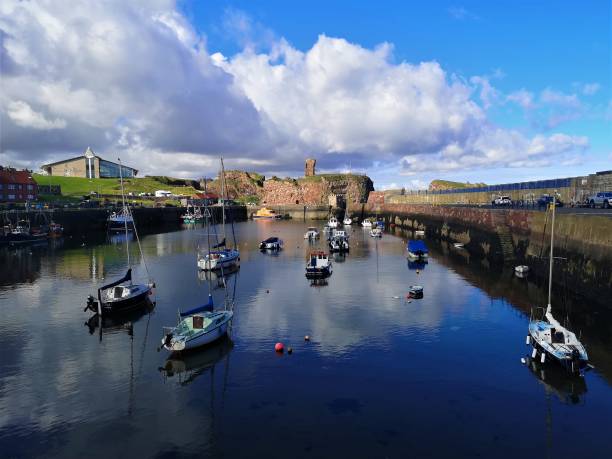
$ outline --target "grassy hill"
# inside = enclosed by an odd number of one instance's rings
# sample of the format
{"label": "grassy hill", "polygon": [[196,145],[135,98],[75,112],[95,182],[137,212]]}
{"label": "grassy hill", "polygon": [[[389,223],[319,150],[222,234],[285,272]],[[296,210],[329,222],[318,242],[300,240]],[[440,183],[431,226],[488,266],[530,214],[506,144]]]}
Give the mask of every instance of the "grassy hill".
{"label": "grassy hill", "polygon": [[[76,177],[50,176],[37,174],[33,174],[34,179],[38,185],[60,185],[62,196],[71,197],[81,197],[94,192],[104,195],[115,195],[120,196],[121,192],[120,179],[112,178],[91,179]],[[165,176],[161,181],[159,177],[144,177],[142,178],[136,178],[124,179],[124,187],[126,194],[132,192],[135,196],[139,193],[153,193],[157,190],[163,189],[178,195],[191,195],[198,191],[191,186],[179,186],[168,184],[169,180],[171,183],[181,183],[180,179],[174,179],[168,180]]]}
{"label": "grassy hill", "polygon": [[429,191],[436,190],[459,189],[483,186],[487,185],[484,183],[473,183],[465,182],[467,183],[444,180],[438,180],[434,180],[430,183],[429,187]]}

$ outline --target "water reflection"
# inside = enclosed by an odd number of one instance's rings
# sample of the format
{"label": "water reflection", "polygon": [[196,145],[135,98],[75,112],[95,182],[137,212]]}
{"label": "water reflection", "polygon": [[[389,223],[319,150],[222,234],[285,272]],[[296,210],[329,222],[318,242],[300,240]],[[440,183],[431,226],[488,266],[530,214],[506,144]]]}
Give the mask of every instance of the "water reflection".
{"label": "water reflection", "polygon": [[562,404],[575,404],[584,403],[584,396],[587,392],[587,387],[585,378],[578,375],[573,375],[569,373],[559,365],[554,362],[547,362],[543,364],[535,359],[527,358],[526,365],[530,372],[544,387],[546,392],[554,394]]}
{"label": "water reflection", "polygon": [[88,329],[89,333],[92,335],[98,330],[101,341],[103,335],[125,332],[132,336],[134,324],[136,322],[144,316],[152,313],[156,304],[147,298],[142,306],[135,306],[135,308],[124,314],[106,315],[101,316],[97,313],[91,316],[84,324]]}
{"label": "water reflection", "polygon": [[172,354],[166,361],[163,366],[159,368],[160,373],[167,379],[175,378],[178,384],[184,386],[192,383],[197,378],[210,370],[212,372],[217,364],[226,357],[226,368],[228,364],[229,355],[234,345],[230,338],[226,336],[218,341],[208,346],[190,351]]}

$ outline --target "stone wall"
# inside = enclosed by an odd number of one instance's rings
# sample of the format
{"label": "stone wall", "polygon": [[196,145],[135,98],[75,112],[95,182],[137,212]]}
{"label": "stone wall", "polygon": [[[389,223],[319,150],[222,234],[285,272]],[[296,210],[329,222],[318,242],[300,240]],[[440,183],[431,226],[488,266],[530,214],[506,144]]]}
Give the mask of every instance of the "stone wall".
{"label": "stone wall", "polygon": [[308,158],[310,159],[306,159],[305,164],[305,175],[306,177],[313,176],[315,175],[316,161],[316,159]]}

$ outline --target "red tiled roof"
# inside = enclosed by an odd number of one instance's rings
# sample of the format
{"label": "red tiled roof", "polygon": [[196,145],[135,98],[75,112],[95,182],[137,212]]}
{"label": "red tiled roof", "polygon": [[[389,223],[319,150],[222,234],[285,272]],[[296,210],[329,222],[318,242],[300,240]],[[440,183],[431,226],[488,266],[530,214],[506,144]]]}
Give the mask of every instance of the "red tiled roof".
{"label": "red tiled roof", "polygon": [[28,184],[36,185],[36,183],[32,177],[32,173],[30,171],[24,170],[19,171],[14,169],[2,168],[0,171],[0,183]]}

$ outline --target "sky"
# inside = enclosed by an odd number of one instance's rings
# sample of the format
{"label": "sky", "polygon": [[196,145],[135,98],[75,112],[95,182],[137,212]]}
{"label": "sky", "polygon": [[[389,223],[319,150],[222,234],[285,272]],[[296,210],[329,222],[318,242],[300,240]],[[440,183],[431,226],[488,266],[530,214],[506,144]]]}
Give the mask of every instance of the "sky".
{"label": "sky", "polygon": [[81,154],[89,146],[104,159],[117,159],[139,169],[140,173],[194,178],[216,175],[221,155],[228,167],[260,172],[268,176],[301,176],[305,157],[316,157],[318,172],[350,171],[368,173],[377,189],[400,188],[423,189],[434,179],[500,183],[581,175],[612,169],[611,10],[610,1],[434,1],[337,1],[333,2],[146,0],[92,2],[24,1],[5,0],[0,5],[0,164],[37,170],[41,164]]}

